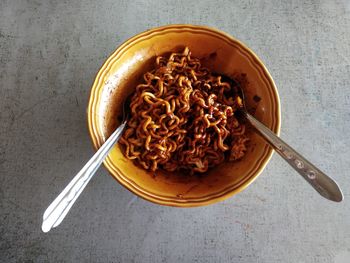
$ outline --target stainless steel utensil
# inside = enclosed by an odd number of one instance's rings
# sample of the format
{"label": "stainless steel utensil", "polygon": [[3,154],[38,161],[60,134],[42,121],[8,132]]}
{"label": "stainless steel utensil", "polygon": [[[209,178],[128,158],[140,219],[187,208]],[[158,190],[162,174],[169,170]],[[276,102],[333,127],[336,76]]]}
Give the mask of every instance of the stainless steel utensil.
{"label": "stainless steel utensil", "polygon": [[112,134],[107,140],[71,181],[46,210],[43,216],[42,232],[48,232],[53,228],[58,226],[63,220],[77,199],[93,176],[100,166],[112,148],[122,135],[127,122],[129,109],[129,105],[130,97],[124,102],[123,109],[123,120],[121,124]]}
{"label": "stainless steel utensil", "polygon": [[245,103],[245,98],[243,89],[238,85],[238,91],[242,99],[242,106],[240,109],[240,111],[244,117],[260,134],[274,149],[277,153],[281,156],[322,196],[332,201],[339,202],[343,200],[343,195],[341,189],[335,181],[320,170],[276,135],[268,128],[256,119],[247,111]]}

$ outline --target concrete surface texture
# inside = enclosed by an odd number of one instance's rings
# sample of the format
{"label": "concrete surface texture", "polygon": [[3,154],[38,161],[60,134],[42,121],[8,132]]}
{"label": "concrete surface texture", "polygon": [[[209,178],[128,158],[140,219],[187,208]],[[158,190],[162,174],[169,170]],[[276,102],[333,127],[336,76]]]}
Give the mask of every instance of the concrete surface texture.
{"label": "concrete surface texture", "polygon": [[[349,202],[350,138],[350,1],[329,1],[149,1],[145,0],[133,1],[20,1],[0,0],[0,262],[329,262],[344,263],[350,261],[350,207]],[[241,40],[254,50],[266,64],[278,87],[282,105],[282,125],[281,136],[326,172],[337,180],[344,191],[345,201],[338,204],[323,199],[276,154],[260,177],[245,191],[223,202],[211,206],[192,209],[180,209],[155,205],[136,197],[121,186],[101,167],[62,224],[47,234],[41,233],[42,213],[93,153],[86,126],[86,111],[89,89],[100,66],[112,51],[126,39],[144,30],[169,23],[187,23],[213,26],[229,33]]]}

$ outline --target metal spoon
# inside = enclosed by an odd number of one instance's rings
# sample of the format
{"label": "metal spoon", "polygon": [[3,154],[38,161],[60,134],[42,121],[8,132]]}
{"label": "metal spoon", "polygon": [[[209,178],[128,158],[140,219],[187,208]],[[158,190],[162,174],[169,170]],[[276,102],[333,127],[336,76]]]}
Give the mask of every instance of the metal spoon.
{"label": "metal spoon", "polygon": [[322,196],[332,201],[339,202],[343,200],[343,195],[341,189],[335,181],[320,170],[291,147],[280,138],[277,136],[268,128],[256,119],[247,111],[245,103],[245,98],[244,93],[242,88],[238,84],[238,92],[242,99],[240,111],[244,117],[260,134],[274,149],[277,153],[285,159],[307,182]]}
{"label": "metal spoon", "polygon": [[53,228],[58,226],[63,220],[77,199],[93,176],[100,166],[112,148],[122,135],[127,122],[129,110],[129,106],[130,96],[124,103],[123,106],[123,119],[121,124],[112,134],[107,140],[71,181],[46,210],[43,216],[42,232],[48,232]]}

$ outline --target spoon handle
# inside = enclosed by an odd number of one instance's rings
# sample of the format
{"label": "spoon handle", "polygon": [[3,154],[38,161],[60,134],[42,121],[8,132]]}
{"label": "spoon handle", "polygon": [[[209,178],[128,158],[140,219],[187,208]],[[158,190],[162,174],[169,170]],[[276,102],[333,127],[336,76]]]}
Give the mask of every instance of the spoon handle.
{"label": "spoon handle", "polygon": [[339,202],[343,200],[343,195],[341,190],[335,181],[321,171],[319,169],[277,136],[269,129],[251,115],[244,110],[245,118],[259,131],[262,136],[275,150],[281,156],[322,196],[332,201]]}
{"label": "spoon handle", "polygon": [[118,140],[121,136],[125,126],[127,122],[123,122],[113,133],[108,139],[78,173],[58,196],[51,204],[46,210],[43,216],[42,232],[48,232],[53,228],[59,225],[67,214],[72,206],[75,202],[86,186],[102,163],[105,158],[108,154],[110,150]]}

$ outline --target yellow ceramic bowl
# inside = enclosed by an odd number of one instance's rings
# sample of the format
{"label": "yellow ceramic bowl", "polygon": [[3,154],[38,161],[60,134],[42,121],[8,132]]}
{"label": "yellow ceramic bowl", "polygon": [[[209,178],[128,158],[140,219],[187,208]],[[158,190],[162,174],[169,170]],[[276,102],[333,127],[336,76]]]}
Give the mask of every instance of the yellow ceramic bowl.
{"label": "yellow ceramic bowl", "polygon": [[[137,84],[141,81],[143,73],[151,69],[157,56],[165,53],[182,51],[185,46],[189,47],[194,57],[202,58],[203,63],[214,72],[226,75],[230,77],[236,77],[245,74],[247,81],[245,88],[247,97],[245,102],[255,111],[254,116],[279,135],[280,125],[280,105],[278,93],[272,78],[260,59],[246,46],[231,36],[216,29],[203,26],[183,25],[169,25],[144,32],[133,37],[125,42],[113,52],[100,69],[93,84],[88,107],[88,122],[89,130],[94,147],[98,149],[115,128],[118,123],[118,117],[121,113],[122,103],[126,96],[134,91]],[[119,145],[114,147],[105,161],[104,165],[112,175],[121,184],[134,193],[143,198],[158,204],[183,207],[189,207],[206,205],[223,200],[241,191],[254,181],[264,168],[270,159],[273,151],[254,131],[249,131],[251,142],[245,157],[241,160],[236,162],[227,162],[208,171],[204,176],[198,177],[158,172],[156,176],[134,165],[132,161],[125,158]]]}

